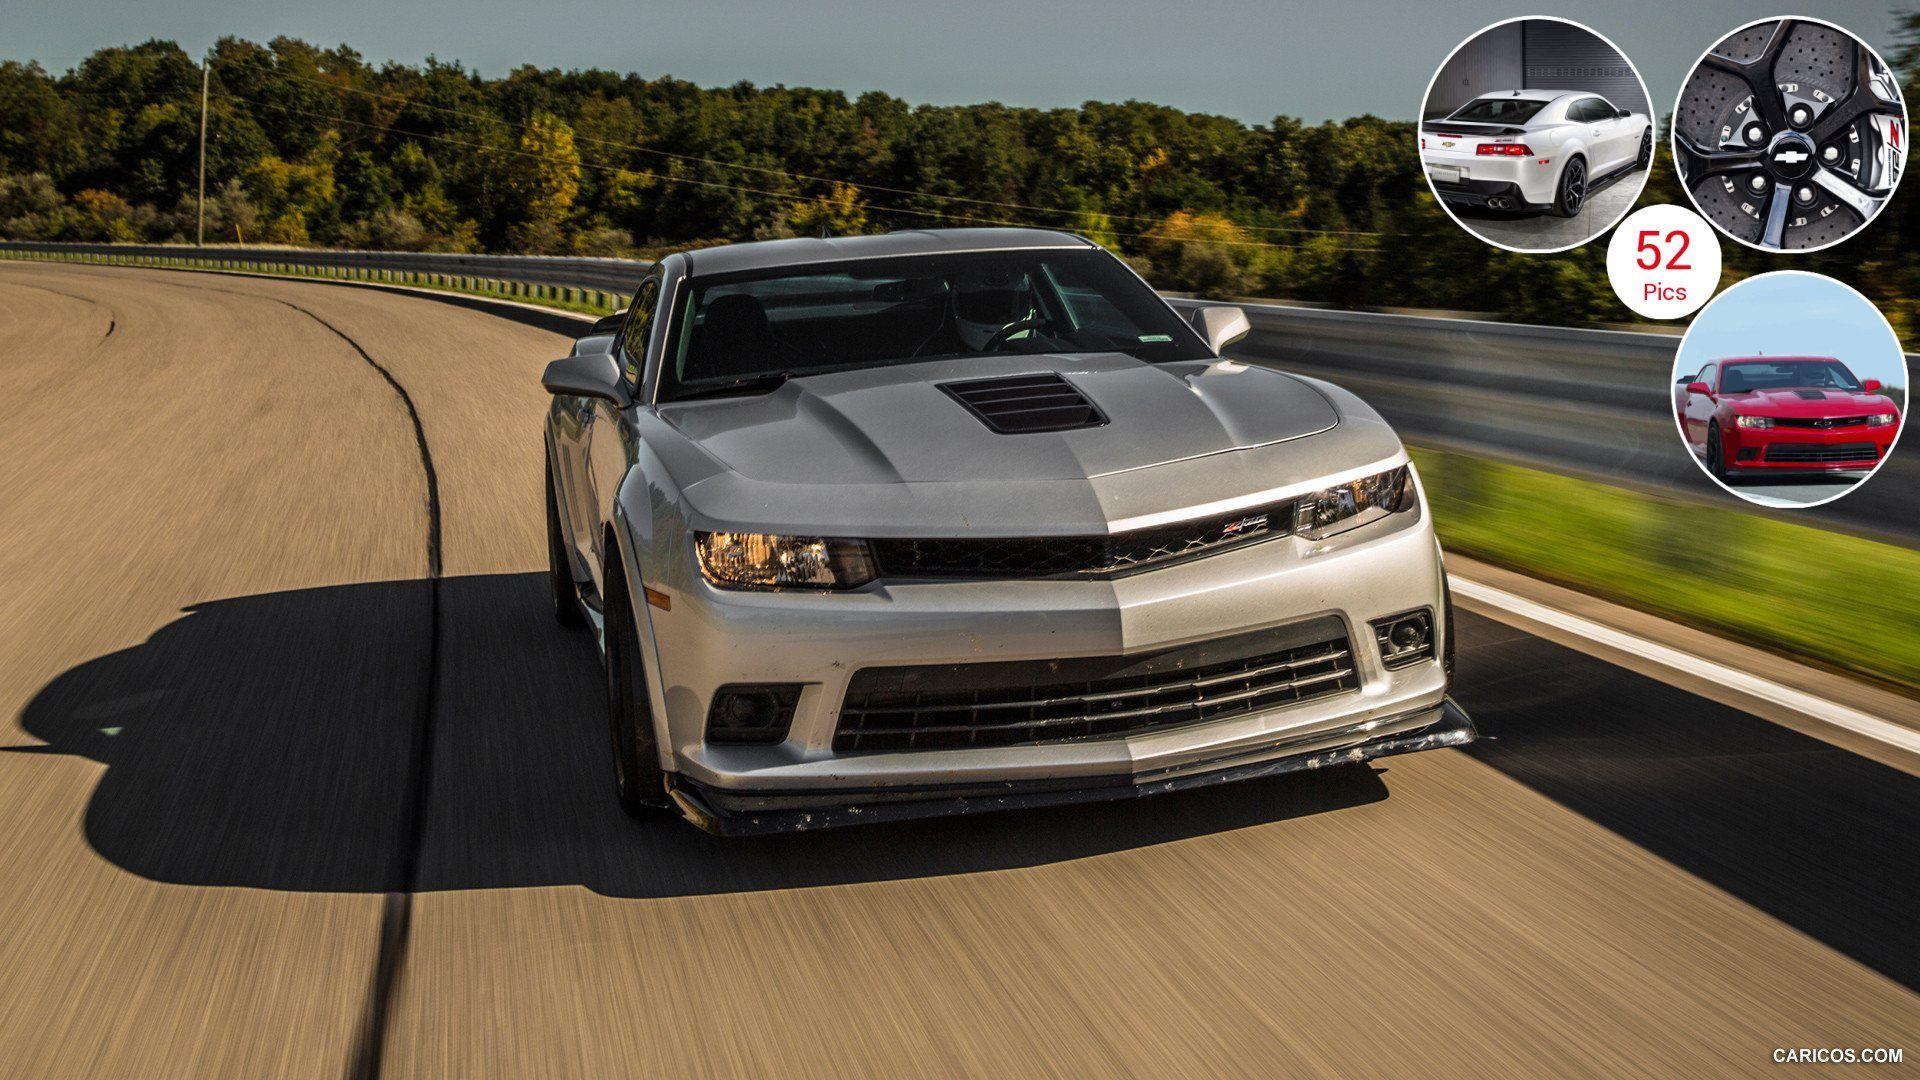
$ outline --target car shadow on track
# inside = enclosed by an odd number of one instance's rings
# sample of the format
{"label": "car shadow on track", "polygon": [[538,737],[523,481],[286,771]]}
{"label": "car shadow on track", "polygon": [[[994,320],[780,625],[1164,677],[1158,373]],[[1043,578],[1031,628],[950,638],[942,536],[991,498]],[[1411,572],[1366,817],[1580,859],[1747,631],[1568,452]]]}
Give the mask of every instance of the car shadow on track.
{"label": "car shadow on track", "polygon": [[1471,614],[1460,614],[1459,698],[1487,737],[1464,752],[1639,846],[1910,988],[1920,989],[1920,919],[1920,778],[1674,687]]}
{"label": "car shadow on track", "polygon": [[[72,668],[35,694],[21,717],[25,730],[48,745],[9,748],[17,752],[76,754],[107,765],[86,813],[85,836],[102,857],[130,872],[168,883],[309,891],[400,890],[408,861],[405,821],[414,728],[425,702],[430,586],[421,580],[300,590],[198,604],[143,643]],[[673,818],[634,823],[612,801],[598,658],[587,634],[556,627],[547,607],[543,573],[449,578],[442,582],[440,652],[431,705],[434,725],[424,820],[411,889],[428,891],[574,884],[616,897],[667,897],[899,879],[1022,867],[1133,848],[1378,802],[1387,790],[1373,769],[1348,767],[1127,802],[734,840],[712,838]]]}

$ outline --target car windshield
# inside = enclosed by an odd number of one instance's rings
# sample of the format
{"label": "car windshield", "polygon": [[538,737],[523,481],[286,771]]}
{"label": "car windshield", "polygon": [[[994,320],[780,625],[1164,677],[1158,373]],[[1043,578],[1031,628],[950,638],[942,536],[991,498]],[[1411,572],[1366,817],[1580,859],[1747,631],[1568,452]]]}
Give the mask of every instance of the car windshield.
{"label": "car windshield", "polygon": [[947,359],[1009,354],[1119,352],[1153,363],[1212,358],[1201,340],[1149,288],[1108,253],[1083,249],[909,256],[691,278],[677,305],[658,397],[663,401],[765,387],[786,378],[826,372]]}
{"label": "car windshield", "polygon": [[1789,361],[1743,362],[1725,365],[1722,372],[1721,393],[1733,393],[1788,388],[1860,390],[1861,385],[1849,370],[1837,360],[1794,360]]}
{"label": "car windshield", "polygon": [[1507,97],[1503,98],[1488,97],[1473,100],[1451,115],[1447,119],[1467,122],[1510,124],[1522,124],[1533,118],[1546,103],[1542,101]]}

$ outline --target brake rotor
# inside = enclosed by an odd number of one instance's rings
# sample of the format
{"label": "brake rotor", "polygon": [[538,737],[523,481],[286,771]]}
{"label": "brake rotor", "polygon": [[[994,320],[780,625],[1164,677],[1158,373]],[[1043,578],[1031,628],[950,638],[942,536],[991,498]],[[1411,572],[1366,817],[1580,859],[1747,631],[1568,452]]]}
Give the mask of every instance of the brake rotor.
{"label": "brake rotor", "polygon": [[1674,116],[1674,153],[1681,180],[1702,215],[1732,237],[1750,245],[1773,250],[1809,250],[1834,244],[1868,223],[1891,196],[1903,170],[1906,150],[1906,114],[1895,79],[1874,51],[1847,32],[1823,23],[1788,18],[1751,24],[1726,37],[1701,59],[1683,87]]}

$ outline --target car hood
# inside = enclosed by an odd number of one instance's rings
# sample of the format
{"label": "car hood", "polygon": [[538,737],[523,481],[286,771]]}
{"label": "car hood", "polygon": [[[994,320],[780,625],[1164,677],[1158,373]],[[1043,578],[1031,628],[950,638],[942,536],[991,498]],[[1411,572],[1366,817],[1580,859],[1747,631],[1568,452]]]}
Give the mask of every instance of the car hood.
{"label": "car hood", "polygon": [[[817,375],[796,379],[765,395],[662,404],[658,415],[727,469],[753,481],[795,484],[855,484],[1084,480],[1301,438],[1334,428],[1340,417],[1323,394],[1296,377],[1224,360],[1154,365],[1120,353],[975,358]],[[1105,415],[1107,423],[1064,431],[1014,434],[998,433],[941,388],[946,383],[1051,372],[1064,378]]]}
{"label": "car hood", "polygon": [[1783,388],[1722,395],[1723,399],[1738,412],[1750,415],[1785,417],[1821,417],[1845,414],[1856,410],[1881,411],[1893,406],[1891,399],[1881,394],[1839,390],[1804,388]]}

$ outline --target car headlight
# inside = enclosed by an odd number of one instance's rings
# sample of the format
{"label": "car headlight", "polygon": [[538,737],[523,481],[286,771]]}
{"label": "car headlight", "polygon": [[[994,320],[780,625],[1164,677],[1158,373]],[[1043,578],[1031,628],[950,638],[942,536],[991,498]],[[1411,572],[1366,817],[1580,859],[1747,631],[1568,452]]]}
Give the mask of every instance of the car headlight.
{"label": "car headlight", "polygon": [[1889,426],[1893,424],[1896,418],[1894,414],[1876,414],[1868,417],[1867,422],[1869,426]]}
{"label": "car headlight", "polygon": [[1735,422],[1738,427],[1752,429],[1770,429],[1775,425],[1772,418],[1762,416],[1736,415]]}
{"label": "car headlight", "polygon": [[696,551],[703,574],[711,584],[726,588],[761,588],[850,589],[865,585],[877,576],[870,550],[864,541],[850,539],[704,531],[694,533]]}
{"label": "car headlight", "polygon": [[1415,502],[1414,489],[1406,465],[1333,487],[1309,493],[1299,498],[1295,508],[1295,533],[1309,539],[1322,539],[1411,508]]}

